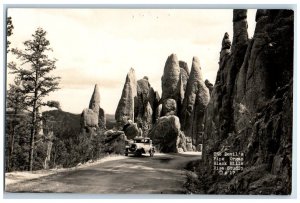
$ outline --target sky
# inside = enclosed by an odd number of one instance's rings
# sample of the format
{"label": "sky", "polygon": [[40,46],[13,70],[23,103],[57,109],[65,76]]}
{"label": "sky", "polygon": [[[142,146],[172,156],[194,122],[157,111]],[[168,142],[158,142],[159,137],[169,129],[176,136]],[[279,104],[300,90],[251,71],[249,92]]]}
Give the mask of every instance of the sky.
{"label": "sky", "polygon": [[[79,114],[84,108],[88,108],[89,103],[95,84],[99,85],[101,99],[100,106],[109,114],[114,114],[120,98],[127,73],[131,67],[135,70],[137,80],[147,76],[152,87],[161,94],[161,78],[167,57],[173,53],[177,55],[178,59],[187,62],[190,69],[193,56],[197,56],[200,60],[203,77],[214,84],[218,69],[219,53],[221,49],[221,43],[225,32],[229,33],[232,40],[232,9],[64,9],[52,9],[8,8],[8,16],[12,17],[14,27],[13,34],[9,39],[11,43],[11,48],[17,47],[22,49],[24,41],[29,40],[36,29],[40,27],[47,31],[47,38],[53,51],[49,56],[57,58],[56,69],[52,74],[61,77],[60,90],[51,93],[45,100],[56,100],[60,102],[63,111]],[[252,37],[255,27],[255,10],[248,9],[248,29],[249,37]],[[18,61],[10,52],[7,56],[7,61]],[[7,74],[8,84],[12,81],[13,75]]]}

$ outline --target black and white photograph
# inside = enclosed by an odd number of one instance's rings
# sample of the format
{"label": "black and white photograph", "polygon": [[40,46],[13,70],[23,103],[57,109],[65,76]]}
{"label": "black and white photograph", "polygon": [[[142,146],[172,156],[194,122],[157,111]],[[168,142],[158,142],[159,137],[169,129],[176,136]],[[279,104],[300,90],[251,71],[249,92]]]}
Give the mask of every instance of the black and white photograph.
{"label": "black and white photograph", "polygon": [[293,101],[295,58],[295,30],[294,19],[295,11],[286,7],[278,8],[223,8],[207,9],[203,8],[149,7],[102,7],[17,6],[9,5],[5,12],[4,72],[5,76],[4,105],[4,134],[3,138],[4,194],[20,193],[115,194],[179,195],[183,196],[194,195],[272,195],[288,197],[293,193],[292,180],[293,163],[294,115]]}

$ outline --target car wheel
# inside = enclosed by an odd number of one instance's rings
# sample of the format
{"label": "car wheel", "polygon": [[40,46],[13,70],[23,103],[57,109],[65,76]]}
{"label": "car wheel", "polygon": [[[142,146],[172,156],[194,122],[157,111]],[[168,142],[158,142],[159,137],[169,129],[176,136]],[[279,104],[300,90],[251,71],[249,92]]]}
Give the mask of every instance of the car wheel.
{"label": "car wheel", "polygon": [[139,149],[138,152],[137,150],[135,154],[138,158],[139,157],[143,154],[142,153]]}
{"label": "car wheel", "polygon": [[125,156],[128,156],[128,153],[125,153]]}
{"label": "car wheel", "polygon": [[153,157],[154,155],[154,153],[151,149],[150,153],[150,157]]}

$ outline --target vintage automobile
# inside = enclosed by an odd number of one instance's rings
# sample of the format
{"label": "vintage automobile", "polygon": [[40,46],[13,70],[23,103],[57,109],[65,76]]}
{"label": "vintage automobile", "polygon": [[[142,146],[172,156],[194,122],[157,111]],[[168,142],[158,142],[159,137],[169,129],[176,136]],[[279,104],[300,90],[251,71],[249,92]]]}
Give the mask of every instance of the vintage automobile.
{"label": "vintage automobile", "polygon": [[155,152],[154,146],[152,145],[152,141],[150,138],[146,137],[135,137],[132,142],[127,145],[125,149],[125,156],[127,156],[130,154],[132,154],[136,156],[140,156],[143,154],[147,154],[148,152],[150,156],[153,157]]}

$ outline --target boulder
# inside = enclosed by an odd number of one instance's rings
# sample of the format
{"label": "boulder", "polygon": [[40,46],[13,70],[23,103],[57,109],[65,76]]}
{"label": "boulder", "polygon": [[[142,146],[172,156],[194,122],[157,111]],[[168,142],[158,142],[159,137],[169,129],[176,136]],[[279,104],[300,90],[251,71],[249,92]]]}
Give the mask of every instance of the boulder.
{"label": "boulder", "polygon": [[128,139],[134,139],[132,138],[137,137],[141,134],[140,133],[139,129],[136,123],[132,123],[128,122],[130,123],[125,124],[123,128],[123,130],[125,134]]}
{"label": "boulder", "polygon": [[103,151],[107,153],[124,154],[124,151],[127,140],[127,138],[123,131],[119,131],[109,130],[104,133],[104,147]]}
{"label": "boulder", "polygon": [[112,142],[110,141],[119,137],[124,140],[127,140],[127,138],[124,132],[122,131],[109,130],[104,132],[105,139],[105,143],[107,143]]}
{"label": "boulder", "polygon": [[86,128],[87,127],[97,127],[95,128],[99,127],[98,124],[98,114],[91,109],[84,109],[81,115],[81,121],[82,127]]}
{"label": "boulder", "polygon": [[162,105],[162,111],[161,115],[164,116],[173,115],[177,115],[177,104],[175,100],[173,99],[168,99],[164,100],[164,101]]}
{"label": "boulder", "polygon": [[179,147],[178,144],[180,143],[180,139],[182,136],[180,129],[180,124],[179,119],[177,116],[171,115],[169,116],[164,116],[159,118],[156,123],[150,131],[148,136],[153,140],[153,144],[157,147],[158,150],[165,153],[172,152],[178,152],[178,148],[181,148],[182,146]]}

